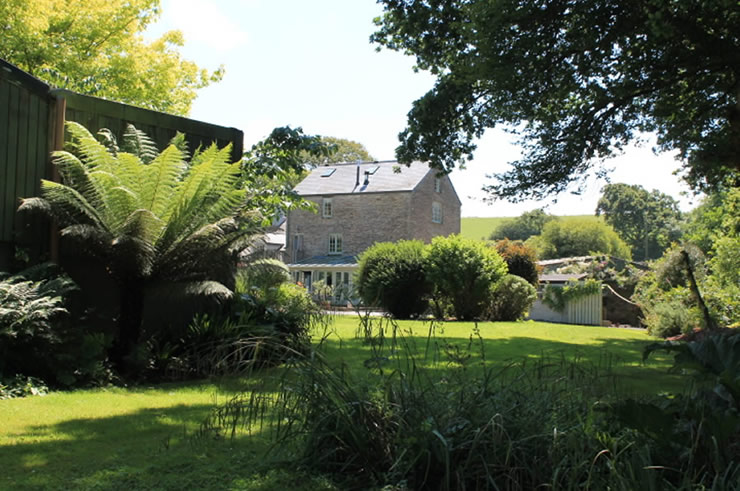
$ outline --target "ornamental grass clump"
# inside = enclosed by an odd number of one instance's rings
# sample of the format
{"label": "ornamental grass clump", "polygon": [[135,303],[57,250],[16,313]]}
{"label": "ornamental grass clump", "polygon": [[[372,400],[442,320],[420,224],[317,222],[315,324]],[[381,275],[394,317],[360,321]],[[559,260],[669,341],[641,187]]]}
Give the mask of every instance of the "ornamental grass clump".
{"label": "ornamental grass clump", "polygon": [[[273,458],[284,459],[288,464],[331,476],[341,488],[369,489],[387,486],[393,489],[619,489],[689,489],[692,482],[683,473],[708,485],[727,482],[739,473],[724,469],[724,474],[705,471],[678,457],[690,447],[658,448],[629,426],[619,424],[608,411],[593,411],[595,400],[617,400],[609,368],[561,358],[526,359],[495,370],[487,366],[479,335],[474,332],[462,346],[432,336],[437,327],[431,324],[425,346],[416,346],[391,319],[367,319],[360,335],[375,334],[378,338],[371,346],[365,372],[350,372],[345,365],[331,366],[319,351],[293,356],[283,375],[238,396],[216,410],[201,427],[199,438],[256,432],[271,435]],[[683,468],[673,470],[667,463],[678,462]]]}

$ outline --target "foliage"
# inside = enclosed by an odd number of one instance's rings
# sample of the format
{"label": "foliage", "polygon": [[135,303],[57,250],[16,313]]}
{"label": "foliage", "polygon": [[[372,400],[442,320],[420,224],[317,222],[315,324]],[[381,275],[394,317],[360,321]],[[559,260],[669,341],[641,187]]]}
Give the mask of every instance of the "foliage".
{"label": "foliage", "polygon": [[590,255],[596,253],[601,253],[627,259],[631,258],[630,249],[611,227],[603,222],[583,219],[572,219],[568,220],[555,220],[550,222],[545,226],[541,235],[530,238],[526,243],[537,251],[537,256],[542,259],[547,259]]}
{"label": "foliage", "polygon": [[159,15],[159,0],[96,0],[81,2],[70,2],[63,0],[7,0],[0,5],[0,17],[3,21],[3,27],[0,31],[0,56],[23,69],[55,86],[173,114],[187,115],[198,90],[220,80],[223,75],[223,67],[211,73],[180,57],[178,50],[185,43],[180,31],[170,31],[148,44],[141,35]]}
{"label": "foliage", "polygon": [[520,242],[504,239],[496,243],[495,247],[499,255],[503,258],[507,265],[509,274],[516,275],[524,279],[536,287],[538,283],[538,273],[537,256],[534,249]]}
{"label": "foliage", "polygon": [[[515,0],[496,2],[461,0],[438,2],[382,0],[384,11],[372,40],[384,47],[416,56],[416,69],[430,70],[437,78],[435,86],[413,104],[397,155],[401,161],[421,160],[448,171],[473,154],[474,142],[487,129],[501,124],[519,136],[525,155],[486,189],[496,197],[511,199],[539,198],[566,190],[573,181],[583,186],[589,171],[603,159],[618,153],[643,132],[656,133],[660,151],[676,150],[685,167],[687,181],[696,189],[706,189],[738,181],[739,140],[735,137],[740,121],[733,68],[740,41],[736,34],[740,19],[740,7],[735,0],[624,3],[616,0],[523,2]],[[607,173],[599,165],[596,175]]]}
{"label": "foliage", "polygon": [[46,395],[48,392],[48,388],[43,381],[38,378],[20,375],[16,374],[12,379],[4,380],[0,379],[0,400],[7,399],[39,395]]}
{"label": "foliage", "polygon": [[425,275],[425,245],[420,241],[406,241],[402,240],[395,243],[385,242],[375,244],[360,255],[356,279],[359,294],[366,305],[378,305],[395,317],[401,319],[417,317],[421,315],[427,310],[428,304],[427,298],[432,288]]}
{"label": "foliage", "polygon": [[689,452],[675,452],[676,460],[672,465],[697,469],[704,469],[716,476],[737,473],[736,463],[740,457],[740,371],[740,337],[736,331],[705,336],[700,339],[686,343],[671,341],[651,344],[644,349],[643,360],[657,351],[675,352],[673,371],[693,372],[698,382],[696,391],[689,397],[675,396],[654,402],[638,402],[629,400],[614,405],[614,413],[623,423],[635,429],[666,450],[685,448],[690,441]]}
{"label": "foliage", "polygon": [[112,378],[106,363],[106,349],[111,344],[106,334],[90,324],[89,316],[78,306],[70,311],[78,287],[53,264],[40,264],[0,281],[0,373],[21,373],[26,376],[42,379],[54,384],[64,386],[107,383]]}
{"label": "foliage", "polygon": [[0,279],[0,339],[40,336],[52,336],[52,319],[69,313],[64,306],[65,298],[77,287],[67,276],[54,274],[54,266],[49,264],[43,264],[24,271],[15,275]]}
{"label": "foliage", "polygon": [[436,237],[432,240],[427,259],[427,278],[434,285],[435,294],[449,301],[458,320],[470,320],[480,317],[483,312],[495,285],[507,273],[506,264],[496,252],[479,242],[456,235],[445,237]]}
{"label": "foliage", "polygon": [[307,152],[301,153],[301,157],[304,163],[312,167],[333,163],[343,163],[361,161],[374,161],[375,159],[367,150],[363,144],[354,141],[341,138],[322,136],[319,140],[330,148],[330,153],[327,155],[318,155]]}
{"label": "foliage", "polygon": [[486,317],[490,320],[495,321],[514,321],[521,320],[529,310],[537,297],[536,288],[519,276],[508,274],[497,284],[491,298]]}
{"label": "foliage", "polygon": [[548,222],[556,219],[556,217],[547,213],[541,208],[522,213],[520,216],[499,224],[494,230],[489,237],[490,240],[495,240],[508,239],[513,241],[520,240],[526,240],[532,236],[541,234],[544,227]]}
{"label": "foliage", "polygon": [[698,246],[706,254],[711,253],[715,241],[722,237],[738,237],[740,233],[740,187],[734,187],[710,194],[704,197],[700,205],[689,213],[684,239]]}
{"label": "foliage", "polygon": [[633,257],[645,260],[658,258],[669,245],[680,237],[681,233],[679,223],[682,217],[675,199],[657,190],[649,192],[639,185],[620,184],[608,184],[604,187],[596,209],[596,215],[603,215],[606,223],[612,226],[622,239],[630,245]]}
{"label": "foliage", "polygon": [[332,150],[332,146],[317,135],[305,135],[301,127],[293,128],[287,126],[275,128],[268,137],[252,146],[252,148],[244,154],[240,186],[247,190],[259,190],[259,193],[249,193],[245,207],[259,213],[263,218],[263,225],[267,226],[292,208],[308,209],[311,203],[302,199],[293,191],[293,187],[299,183],[306,171],[304,164],[307,158],[321,159],[328,158]]}
{"label": "foliage", "polygon": [[280,285],[290,280],[290,273],[288,267],[282,261],[275,259],[260,259],[249,262],[240,269],[237,278],[237,291],[247,292],[251,288],[257,289],[265,292]]}
{"label": "foliage", "polygon": [[602,289],[602,285],[600,281],[593,279],[587,279],[582,281],[574,280],[569,281],[564,286],[546,285],[543,292],[543,296],[542,300],[545,305],[558,312],[563,312],[568,304],[576,302],[580,299],[596,294],[601,295]]}
{"label": "foliage", "polygon": [[119,289],[119,315],[113,359],[120,369],[141,339],[143,298],[147,290],[180,297],[205,296],[225,299],[233,295],[227,285],[233,282],[236,254],[243,248],[246,238],[255,231],[255,219],[244,207],[248,191],[237,187],[240,175],[240,163],[229,164],[230,146],[219,150],[215,145],[194,154],[190,162],[185,162],[181,135],[146,165],[138,155],[116,150],[116,145],[103,146],[81,125],[69,122],[66,127],[72,138],[71,147],[79,156],[66,151],[54,152],[53,159],[62,179],[61,183],[41,180],[42,197],[23,199],[21,210],[39,211],[58,221],[62,238],[74,242],[78,251],[98,260]]}

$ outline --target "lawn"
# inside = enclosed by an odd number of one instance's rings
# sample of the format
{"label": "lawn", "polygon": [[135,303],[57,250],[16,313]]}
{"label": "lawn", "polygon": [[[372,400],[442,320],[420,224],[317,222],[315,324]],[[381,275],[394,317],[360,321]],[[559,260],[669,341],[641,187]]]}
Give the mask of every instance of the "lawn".
{"label": "lawn", "polygon": [[[0,479],[0,489],[170,489],[193,488],[233,489],[332,489],[327,480],[283,467],[264,458],[266,439],[256,434],[234,440],[194,444],[190,437],[215,405],[250,385],[250,380],[227,380],[169,384],[148,387],[95,389],[53,393],[47,396],[0,401],[0,459],[3,469]],[[481,338],[473,337],[472,348],[468,348],[475,325],[471,323],[450,323],[434,327],[434,336],[428,337],[431,325],[419,322],[400,322],[398,328],[403,337],[392,354],[390,337],[382,345],[366,343],[356,337],[358,326],[356,317],[337,316],[321,347],[332,364],[345,363],[349,369],[361,375],[368,371],[365,362],[379,354],[392,358],[403,350],[428,365],[444,370],[453,363],[445,354],[472,354],[467,363],[478,367],[484,355],[487,364],[504,367],[517,360],[562,359],[611,369],[618,377],[625,392],[655,392],[680,386],[681,381],[665,372],[670,363],[667,357],[657,358],[645,367],[640,362],[641,348],[652,340],[644,332],[636,330],[534,323],[483,323],[478,326]]]}

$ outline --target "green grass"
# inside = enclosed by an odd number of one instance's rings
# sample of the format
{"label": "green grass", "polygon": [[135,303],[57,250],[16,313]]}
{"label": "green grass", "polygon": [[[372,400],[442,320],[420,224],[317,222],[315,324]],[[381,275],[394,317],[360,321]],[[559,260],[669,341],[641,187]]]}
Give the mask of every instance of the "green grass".
{"label": "green grass", "polygon": [[[194,444],[189,437],[196,431],[213,406],[250,385],[250,380],[228,380],[160,385],[154,387],[97,389],[53,393],[47,396],[0,401],[0,489],[297,489],[333,489],[329,481],[294,469],[288,469],[263,458],[268,445],[264,437],[255,434],[232,441]],[[487,363],[503,367],[517,360],[566,359],[611,368],[623,381],[626,392],[654,392],[681,387],[681,380],[667,373],[669,357],[658,357],[645,367],[640,361],[642,346],[653,340],[643,332],[634,330],[524,322],[520,323],[484,323],[479,325]],[[420,359],[427,355],[424,362],[445,370],[444,349],[465,353],[474,325],[470,323],[448,323],[438,328],[428,344],[429,324],[418,322],[400,322],[408,343],[400,347]],[[375,355],[371,346],[356,337],[357,321],[356,317],[337,317],[322,349],[334,365],[342,363],[358,374],[368,373],[363,363]],[[473,348],[473,364],[478,361],[478,350]],[[258,377],[271,376],[263,371]],[[386,355],[390,343],[385,343]]]}
{"label": "green grass", "polygon": [[[512,217],[463,217],[461,220],[461,236],[476,240],[487,240],[493,230],[502,223],[512,219]],[[567,219],[573,218],[577,219],[586,218],[597,220],[601,219],[593,215],[576,215],[574,216],[562,216],[558,218]]]}

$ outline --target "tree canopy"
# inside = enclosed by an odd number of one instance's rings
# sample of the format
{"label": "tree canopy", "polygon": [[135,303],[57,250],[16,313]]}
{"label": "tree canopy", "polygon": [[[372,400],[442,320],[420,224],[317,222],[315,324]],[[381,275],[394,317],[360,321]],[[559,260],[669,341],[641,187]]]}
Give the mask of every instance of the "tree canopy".
{"label": "tree canopy", "polygon": [[520,160],[511,163],[512,169],[499,175],[486,189],[497,197],[515,200],[541,197],[564,190],[572,184],[583,185],[583,177],[595,170],[598,176],[607,172],[599,162],[615,154],[646,131],[656,133],[658,150],[678,150],[687,181],[697,190],[738,182],[740,163],[740,103],[738,99],[738,67],[740,63],[740,4],[735,0],[543,0],[539,1],[519,0],[380,0],[385,11],[371,40],[384,47],[415,56],[418,69],[430,70],[437,78],[434,88],[413,104],[396,156],[403,162],[420,159],[448,171],[472,156],[476,140],[488,128],[503,125],[518,136],[525,152]]}
{"label": "tree canopy", "polygon": [[81,93],[115,100],[143,107],[179,115],[187,115],[197,90],[219,80],[224,71],[220,68],[212,73],[198,67],[195,63],[181,59],[177,49],[185,43],[180,31],[170,31],[148,44],[140,34],[158,17],[160,0],[4,0],[0,5],[0,57],[57,87],[70,89]]}
{"label": "tree canopy", "polygon": [[341,138],[325,136],[321,136],[319,141],[329,148],[328,154],[315,155],[308,152],[303,152],[300,155],[304,163],[314,166],[318,166],[328,163],[337,163],[361,161],[375,161],[374,157],[369,153],[363,144],[354,141]]}
{"label": "tree canopy", "polygon": [[597,205],[596,214],[603,215],[606,222],[613,227],[623,240],[629,244],[635,259],[654,259],[660,257],[671,242],[678,240],[681,235],[680,224],[681,216],[677,202],[674,198],[656,190],[649,192],[641,186],[619,183],[605,185]]}

